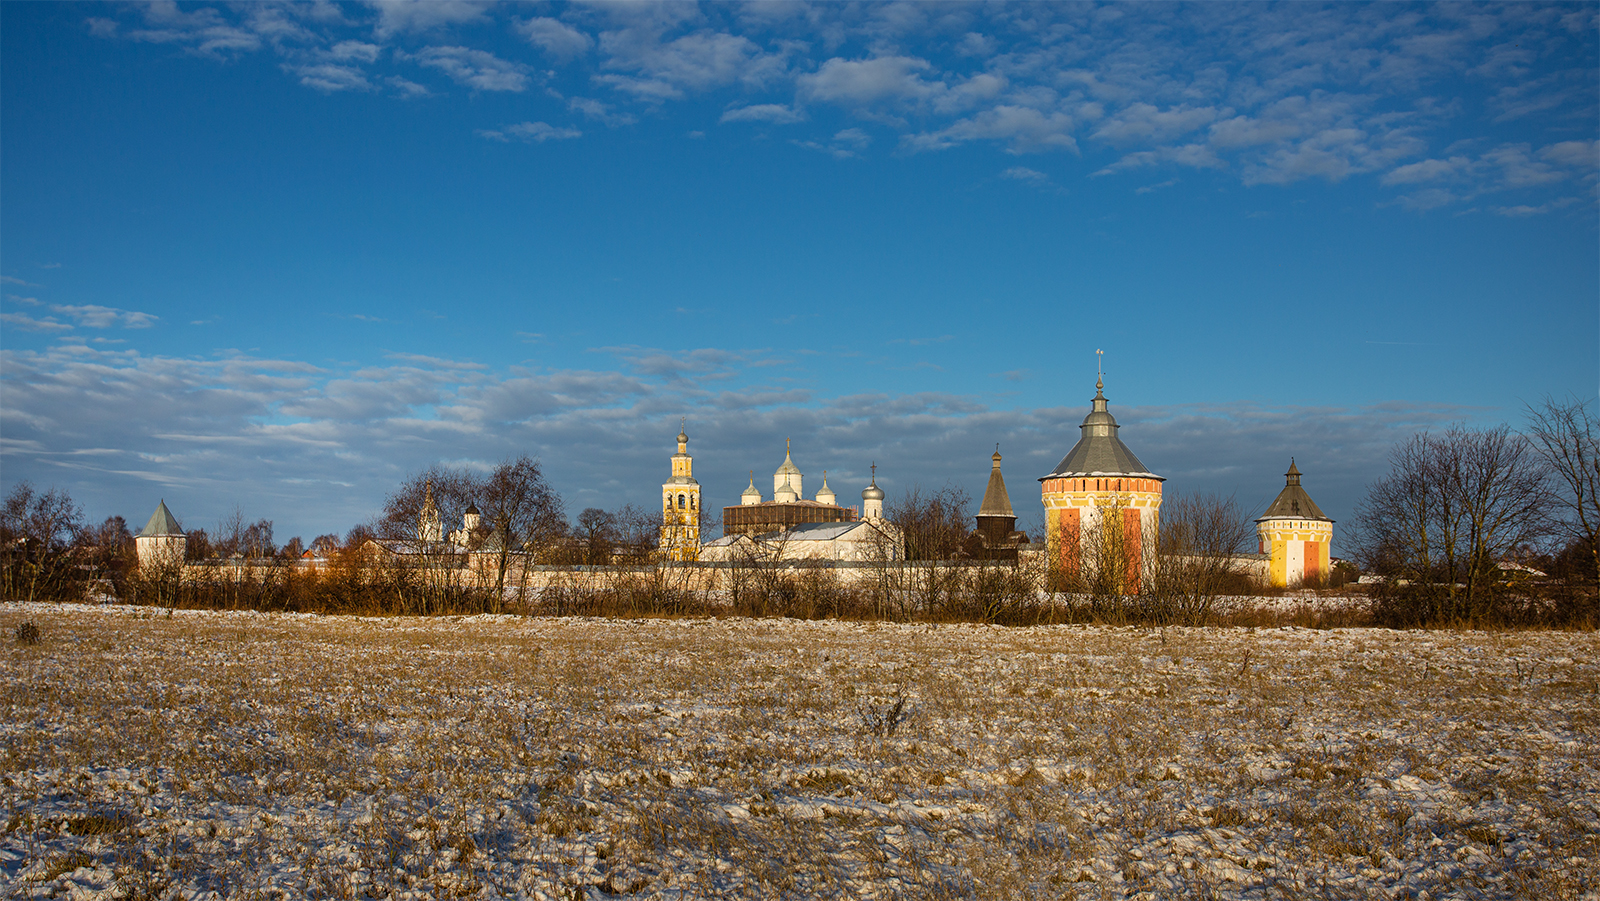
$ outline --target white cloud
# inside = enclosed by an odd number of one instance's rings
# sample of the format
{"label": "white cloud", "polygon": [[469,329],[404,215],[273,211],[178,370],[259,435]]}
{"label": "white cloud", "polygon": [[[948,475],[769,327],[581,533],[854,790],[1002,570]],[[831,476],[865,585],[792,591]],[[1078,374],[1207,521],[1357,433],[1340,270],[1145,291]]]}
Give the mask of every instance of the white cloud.
{"label": "white cloud", "polygon": [[1220,114],[1214,107],[1194,107],[1180,106],[1162,110],[1151,104],[1141,102],[1132,104],[1106,120],[1093,133],[1094,138],[1119,146],[1133,143],[1168,142],[1211,124]]}
{"label": "white cloud", "polygon": [[937,112],[945,114],[953,114],[989,103],[1002,96],[1009,84],[1005,77],[989,73],[979,73],[964,81],[958,83],[942,93],[933,100],[933,109]]}
{"label": "white cloud", "polygon": [[587,118],[601,122],[608,126],[614,127],[633,123],[638,120],[630,114],[612,112],[612,106],[597,100],[589,98],[573,97],[568,102],[569,109],[578,112]]}
{"label": "white cloud", "polygon": [[526,90],[530,80],[525,67],[520,64],[500,59],[491,53],[460,46],[427,47],[412,57],[421,65],[438,69],[458,83],[480,91],[520,92]]}
{"label": "white cloud", "polygon": [[1515,218],[1522,218],[1545,214],[1571,205],[1577,202],[1576,198],[1570,197],[1564,197],[1553,201],[1535,206],[1531,205],[1499,206],[1493,207],[1492,211],[1499,215]]}
{"label": "white cloud", "polygon": [[1429,159],[1401,166],[1396,168],[1383,177],[1382,183],[1386,185],[1412,184],[1449,178],[1469,172],[1472,168],[1472,162],[1464,157],[1456,156],[1447,160]]}
{"label": "white cloud", "polygon": [[1426,188],[1398,196],[1398,201],[1404,208],[1416,211],[1424,211],[1441,207],[1460,202],[1464,198],[1447,189],[1437,188]]}
{"label": "white cloud", "polygon": [[[661,41],[656,30],[649,28],[628,28],[602,33],[600,43],[606,67],[637,73],[642,77],[631,83],[664,86],[674,91],[703,90],[717,86],[738,83],[757,88],[784,73],[786,65],[781,54],[767,53],[745,36],[701,30],[669,41]],[[663,95],[664,88],[656,87],[649,90],[633,90],[642,96]],[[620,89],[629,90],[629,81],[614,81]]]}
{"label": "white cloud", "polygon": [[369,63],[375,62],[379,57],[381,49],[378,45],[354,40],[347,40],[339,42],[322,53],[328,59],[336,61],[351,61]]}
{"label": "white cloud", "polygon": [[1538,155],[1543,159],[1580,170],[1584,174],[1591,174],[1600,169],[1600,140],[1576,141],[1559,142],[1541,149]]}
{"label": "white cloud", "polygon": [[833,58],[824,62],[816,72],[799,76],[797,83],[801,95],[811,100],[854,106],[866,106],[885,101],[900,102],[916,102],[930,99],[948,90],[944,82],[930,82],[920,75],[934,68],[928,61],[919,58],[902,56],[888,56],[856,60]]}
{"label": "white cloud", "polygon": [[393,76],[384,79],[384,83],[393,88],[398,96],[407,99],[422,97],[433,96],[433,92],[424,86],[401,77]]}
{"label": "white cloud", "polygon": [[503,127],[496,130],[479,130],[476,134],[489,139],[505,142],[515,140],[531,143],[541,143],[548,140],[563,140],[581,137],[582,132],[576,128],[552,126],[542,121],[528,121]]}
{"label": "white cloud", "polygon": [[1174,178],[1165,181],[1139,187],[1135,191],[1136,194],[1141,195],[1149,194],[1174,185],[1178,183],[1178,179]]}
{"label": "white cloud", "polygon": [[913,151],[938,150],[977,140],[991,140],[1005,144],[1010,152],[1017,153],[1057,149],[1077,151],[1077,143],[1072,135],[1073,125],[1072,117],[1060,111],[1047,113],[1028,107],[1000,105],[958,122],[938,131],[906,136],[903,140],[904,145]]}
{"label": "white cloud", "polygon": [[594,76],[595,82],[632,95],[637,99],[654,102],[679,99],[684,96],[683,92],[670,83],[657,79],[641,79],[624,75],[607,74]]}
{"label": "white cloud", "polygon": [[830,141],[825,142],[794,140],[793,143],[802,147],[826,153],[840,159],[857,158],[870,144],[872,140],[871,136],[859,128],[849,128],[837,132]]}
{"label": "white cloud", "polygon": [[352,67],[325,63],[326,64],[284,67],[300,76],[300,83],[326,93],[342,91],[372,91],[372,85],[363,71]]}
{"label": "white cloud", "polygon": [[593,45],[593,40],[589,35],[554,18],[538,17],[527,21],[518,22],[515,27],[527,40],[558,61],[566,61],[585,54]]}
{"label": "white cloud", "polygon": [[722,115],[719,122],[767,122],[775,124],[792,124],[805,121],[806,117],[802,112],[787,106],[778,104],[758,104],[726,110]]}
{"label": "white cloud", "polygon": [[6,312],[0,314],[0,322],[5,322],[14,327],[27,331],[63,331],[72,329],[71,325],[59,322],[52,317],[44,317],[40,319],[36,319],[26,314]]}
{"label": "white cloud", "polygon": [[1021,181],[1036,185],[1045,185],[1051,182],[1050,177],[1044,173],[1027,167],[1016,166],[1008,168],[1001,172],[1001,178]]}
{"label": "white cloud", "polygon": [[483,20],[490,4],[481,0],[366,0],[378,13],[378,21],[375,31],[380,38],[388,38],[400,33],[421,32],[445,26],[476,23]]}
{"label": "white cloud", "polygon": [[51,312],[71,318],[77,326],[88,328],[106,328],[114,326],[136,329],[150,327],[159,318],[151,314],[134,311],[129,311],[98,305],[67,305],[51,304]]}

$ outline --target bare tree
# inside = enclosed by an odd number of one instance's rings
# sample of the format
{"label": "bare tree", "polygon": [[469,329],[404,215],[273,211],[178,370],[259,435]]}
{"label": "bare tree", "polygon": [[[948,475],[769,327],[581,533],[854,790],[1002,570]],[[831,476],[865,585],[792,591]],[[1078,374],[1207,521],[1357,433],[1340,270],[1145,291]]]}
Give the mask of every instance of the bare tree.
{"label": "bare tree", "polygon": [[483,488],[482,480],[466,471],[435,464],[426,469],[409,476],[386,501],[383,513],[374,527],[375,537],[391,541],[419,540],[419,523],[426,499],[430,494],[446,535],[454,524],[461,523],[463,516]]}
{"label": "bare tree", "polygon": [[583,551],[582,561],[588,565],[602,565],[610,562],[614,547],[622,538],[616,515],[602,509],[590,507],[583,510],[578,517],[575,537],[582,543]]}
{"label": "bare tree", "polygon": [[[376,528],[380,537],[403,549],[424,581],[423,613],[440,605],[460,602],[457,596],[468,590],[462,570],[469,550],[487,554],[494,572],[494,595],[486,600],[492,609],[500,609],[512,563],[521,562],[518,572],[525,581],[529,564],[544,547],[565,534],[567,528],[560,498],[547,484],[537,461],[525,456],[500,463],[485,476],[437,465],[408,478],[388,500]],[[468,535],[461,548],[447,541],[427,541],[419,528],[424,508],[430,496],[441,526],[441,538],[448,535],[471,507],[477,506],[487,536]]]}
{"label": "bare tree", "polygon": [[1557,521],[1568,544],[1575,544],[1588,558],[1585,581],[1600,586],[1600,426],[1593,408],[1595,402],[1572,399],[1561,403],[1546,395],[1540,407],[1528,406],[1528,433],[1553,476],[1554,488],[1552,499],[1560,515]]}
{"label": "bare tree", "polygon": [[6,596],[27,599],[66,599],[74,594],[71,546],[82,528],[82,513],[66,491],[53,488],[40,494],[27,480],[14,486],[0,507],[0,542],[4,555],[3,588]]}
{"label": "bare tree", "polygon": [[647,561],[658,545],[660,530],[660,515],[628,504],[613,513],[619,537],[617,544],[619,552],[633,560],[640,562]]}
{"label": "bare tree", "polygon": [[266,559],[276,555],[277,549],[273,539],[273,523],[269,520],[263,519],[251,524],[242,531],[238,553],[249,559]]}
{"label": "bare tree", "polygon": [[76,547],[83,554],[91,572],[91,578],[101,583],[99,587],[104,590],[108,585],[112,594],[124,597],[128,578],[137,568],[136,542],[123,517],[114,515],[106,518],[99,527],[81,529],[77,536]]}
{"label": "bare tree", "polygon": [[216,552],[206,530],[202,529],[194,529],[186,532],[185,553],[185,560],[190,561],[206,560],[212,558]]}
{"label": "bare tree", "polygon": [[[506,575],[514,553],[533,554],[566,533],[566,523],[561,499],[545,481],[537,461],[525,455],[499,464],[482,484],[483,513],[496,540],[494,544],[496,578],[494,603],[497,610],[503,601]],[[525,577],[527,570],[526,561],[521,570]]]}
{"label": "bare tree", "polygon": [[335,547],[341,547],[345,549],[360,549],[366,542],[379,537],[377,529],[371,524],[363,523],[351,527],[347,532],[342,544],[335,543]]}
{"label": "bare tree", "polygon": [[1497,563],[1517,549],[1538,544],[1548,533],[1550,495],[1545,464],[1529,444],[1504,425],[1489,429],[1452,428],[1441,434],[1420,433],[1391,452],[1392,473],[1372,485],[1355,512],[1364,569],[1410,584],[1413,598],[1422,603],[1405,616],[1415,620],[1454,621],[1477,619],[1491,613]]}
{"label": "bare tree", "polygon": [[378,577],[391,587],[401,612],[426,615],[457,608],[468,602],[473,592],[466,583],[467,552],[445,541],[426,539],[419,528],[422,512],[430,494],[443,531],[447,532],[451,524],[459,523],[481,485],[468,472],[436,465],[407,478],[386,501],[383,514],[374,525],[375,538],[389,550],[386,568]]}
{"label": "bare tree", "polygon": [[1162,623],[1201,625],[1212,613],[1216,598],[1242,587],[1247,577],[1239,571],[1239,557],[1248,549],[1255,531],[1232,497],[1224,498],[1214,494],[1172,495],[1163,500],[1161,526],[1156,541],[1156,557],[1151,578],[1139,597],[1139,607],[1148,617]]}
{"label": "bare tree", "polygon": [[[961,487],[951,485],[932,493],[926,493],[917,485],[913,485],[886,507],[886,518],[897,528],[904,543],[904,564],[899,568],[904,580],[897,593],[907,597],[926,612],[948,606],[950,593],[959,587],[960,577],[948,564],[960,555],[962,544],[971,528],[968,512],[970,497]],[[917,611],[899,610],[901,619]]]}

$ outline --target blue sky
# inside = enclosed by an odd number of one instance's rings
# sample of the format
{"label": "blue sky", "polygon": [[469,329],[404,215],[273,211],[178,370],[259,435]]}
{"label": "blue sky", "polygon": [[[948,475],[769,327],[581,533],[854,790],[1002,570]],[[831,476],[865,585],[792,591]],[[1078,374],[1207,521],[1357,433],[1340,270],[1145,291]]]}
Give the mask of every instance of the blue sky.
{"label": "blue sky", "polygon": [[277,538],[341,531],[372,516],[400,480],[432,462],[481,467],[522,452],[537,456],[570,509],[653,504],[683,415],[708,505],[735,504],[752,468],[763,485],[790,437],[810,489],[824,468],[841,498],[856,498],[874,460],[887,490],[957,484],[980,497],[996,441],[1022,523],[1038,522],[1037,479],[1071,448],[1092,392],[1098,348],[1123,437],[1173,492],[1218,491],[1260,510],[1277,491],[1291,454],[1329,515],[1345,520],[1397,439],[1449,423],[1519,423],[1522,404],[1546,395],[1594,397],[1600,377],[1598,10],[1594,4],[1417,5],[487,4],[397,2],[365,4],[0,4],[0,482],[65,486],[93,519],[121,513],[138,527],[163,496],[188,527],[211,527],[232,510],[275,521]]}

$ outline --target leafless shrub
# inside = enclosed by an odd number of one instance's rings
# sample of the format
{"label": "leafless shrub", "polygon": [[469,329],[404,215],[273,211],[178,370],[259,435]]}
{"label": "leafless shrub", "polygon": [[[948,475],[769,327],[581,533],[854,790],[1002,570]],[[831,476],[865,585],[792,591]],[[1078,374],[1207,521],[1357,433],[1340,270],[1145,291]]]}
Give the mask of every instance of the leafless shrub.
{"label": "leafless shrub", "polygon": [[14,631],[14,636],[17,643],[24,645],[37,645],[41,639],[41,634],[37,625],[31,621],[26,621],[17,626]]}
{"label": "leafless shrub", "polygon": [[858,705],[857,711],[864,733],[877,737],[893,737],[915,709],[907,707],[909,699],[901,685],[890,698],[881,698],[865,701]]}

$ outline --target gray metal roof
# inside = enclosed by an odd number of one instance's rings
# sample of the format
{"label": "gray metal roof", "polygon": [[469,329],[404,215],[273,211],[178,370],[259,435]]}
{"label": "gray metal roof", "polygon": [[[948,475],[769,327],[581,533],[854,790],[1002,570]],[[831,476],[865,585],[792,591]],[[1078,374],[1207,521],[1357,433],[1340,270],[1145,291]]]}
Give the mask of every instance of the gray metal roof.
{"label": "gray metal roof", "polygon": [[163,498],[143,529],[139,532],[137,537],[155,537],[184,535],[183,530],[166,506]]}
{"label": "gray metal roof", "polygon": [[758,540],[771,541],[812,541],[837,539],[864,525],[864,521],[852,521],[848,522],[824,523],[802,523],[785,530],[767,533],[758,536]]}
{"label": "gray metal roof", "polygon": [[1001,455],[997,449],[992,457],[992,468],[987,487],[977,517],[989,516],[1016,517],[1010,502],[1001,471]]}
{"label": "gray metal roof", "polygon": [[1257,522],[1273,519],[1302,519],[1334,522],[1330,518],[1326,517],[1300,484],[1301,475],[1292,458],[1289,470],[1285,473],[1286,485]]}
{"label": "gray metal roof", "polygon": [[1080,427],[1082,437],[1052,472],[1038,479],[1110,475],[1115,476],[1135,476],[1164,480],[1151,472],[1116,435],[1120,427],[1107,409],[1107,400],[1103,394],[1103,381],[1096,381],[1097,392],[1092,401],[1092,408]]}

